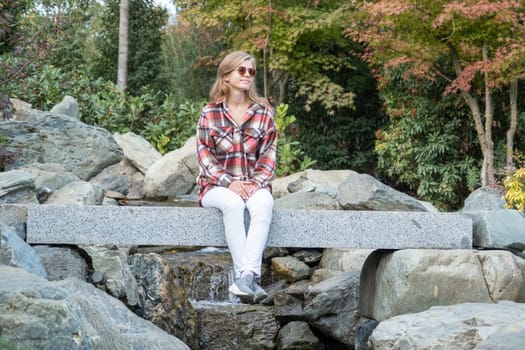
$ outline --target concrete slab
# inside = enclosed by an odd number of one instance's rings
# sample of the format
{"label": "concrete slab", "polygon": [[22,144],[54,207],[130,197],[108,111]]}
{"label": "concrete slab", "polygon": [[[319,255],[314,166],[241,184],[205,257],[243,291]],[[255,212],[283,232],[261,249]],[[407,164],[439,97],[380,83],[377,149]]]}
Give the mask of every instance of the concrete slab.
{"label": "concrete slab", "polygon": [[[33,244],[105,244],[128,245],[226,246],[220,211],[214,209],[171,207],[87,206],[65,205],[37,205],[28,207],[27,218],[27,242]],[[472,222],[458,213],[400,212],[324,210],[289,210],[279,209],[274,211],[274,216],[269,235],[267,247],[298,247],[398,249],[416,248],[441,249],[472,249]]]}

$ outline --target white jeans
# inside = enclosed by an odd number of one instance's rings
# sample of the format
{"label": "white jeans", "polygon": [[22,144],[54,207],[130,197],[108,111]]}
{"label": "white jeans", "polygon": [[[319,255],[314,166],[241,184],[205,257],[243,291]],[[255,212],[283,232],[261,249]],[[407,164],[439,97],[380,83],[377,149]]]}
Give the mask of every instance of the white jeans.
{"label": "white jeans", "polygon": [[[269,228],[272,220],[273,198],[270,192],[266,189],[260,189],[256,192],[245,203],[242,198],[232,191],[224,187],[214,187],[206,193],[202,199],[201,203],[203,207],[210,207],[217,208],[222,212],[225,232],[225,237],[232,257],[234,268],[236,278],[240,277],[241,271],[253,271],[257,276],[261,276],[261,270],[262,258],[268,235]],[[250,223],[247,235],[244,224],[244,214],[246,208],[250,215]]]}

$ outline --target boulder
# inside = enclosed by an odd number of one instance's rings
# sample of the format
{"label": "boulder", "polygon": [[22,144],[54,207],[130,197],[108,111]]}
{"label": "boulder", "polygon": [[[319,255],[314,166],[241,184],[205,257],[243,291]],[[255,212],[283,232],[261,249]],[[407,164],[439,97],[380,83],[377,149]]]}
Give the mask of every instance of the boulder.
{"label": "boulder", "polygon": [[54,106],[50,111],[50,113],[64,115],[75,119],[80,120],[80,116],[78,103],[74,97],[66,95],[61,102]]}
{"label": "boulder", "polygon": [[481,187],[472,192],[465,200],[463,210],[466,211],[491,210],[499,210],[504,209],[506,203],[504,199],[501,191],[497,189],[488,187]]}
{"label": "boulder", "polygon": [[78,251],[72,248],[66,247],[61,247],[42,245],[36,245],[33,248],[41,260],[47,274],[47,279],[51,281],[62,280],[69,278],[76,278],[83,281],[87,281],[88,266],[84,258],[80,255]]}
{"label": "boulder", "polygon": [[369,343],[374,350],[442,349],[511,350],[522,348],[525,341],[525,304],[506,301],[502,301],[496,304],[474,303],[464,303],[447,306],[436,306],[422,312],[397,316],[379,323],[370,336]]}
{"label": "boulder", "polygon": [[183,147],[168,153],[151,165],[145,175],[144,184],[144,193],[146,198],[153,199],[167,197],[175,197],[182,195],[189,194],[195,186],[195,180],[198,174],[198,168],[196,152],[196,145],[195,136],[188,139]]}
{"label": "boulder", "polygon": [[518,260],[523,260],[505,251],[493,252],[479,252],[468,250],[409,250],[396,251],[382,256],[374,273],[367,271],[361,286],[369,288],[361,293],[361,304],[363,316],[380,321],[402,314],[418,312],[425,310],[433,306],[456,304],[470,302],[490,303],[503,299],[521,301],[523,290],[523,280],[522,267]]}
{"label": "boulder", "polygon": [[104,289],[111,295],[123,301],[130,306],[136,306],[139,301],[139,296],[138,285],[134,276],[128,263],[129,249],[122,247],[88,246],[79,247],[90,256],[94,271],[101,273],[104,276],[102,284]]}
{"label": "boulder", "polygon": [[26,239],[27,207],[26,205],[0,205],[0,225],[3,224],[7,226],[21,238],[24,240]]}
{"label": "boulder", "polygon": [[49,195],[49,196],[45,202],[47,204],[67,204],[90,205],[101,205],[104,198],[104,190],[97,185],[80,180],[76,180],[68,183],[64,186]]}
{"label": "boulder", "polygon": [[525,218],[518,210],[498,209],[491,210],[462,211],[462,214],[473,220],[473,246],[484,248],[509,249],[515,251],[520,251],[525,250]]}
{"label": "boulder", "polygon": [[29,171],[34,179],[36,195],[39,203],[45,203],[51,194],[56,192],[65,186],[73,182],[81,180],[75,175],[66,171],[61,165],[55,164],[43,164],[35,163],[23,167],[23,170]]}
{"label": "boulder", "polygon": [[355,340],[355,326],[359,319],[358,315],[359,283],[360,276],[359,272],[343,272],[334,277],[312,286],[305,295],[304,310],[305,316],[309,324],[325,335],[338,341],[352,348]]}
{"label": "boulder", "polygon": [[122,161],[117,164],[109,166],[94,177],[90,179],[90,183],[98,185],[106,191],[114,191],[123,194],[128,199],[141,199],[144,197],[143,188],[144,175],[133,166],[131,164],[125,157]]}
{"label": "boulder", "polygon": [[200,345],[199,350],[232,349],[275,349],[277,336],[279,330],[279,326],[273,314],[271,306],[250,305],[242,304],[212,304],[203,302],[199,302],[194,304],[199,319],[200,329],[199,341]]}
{"label": "boulder", "polygon": [[11,229],[3,224],[0,223],[0,264],[21,268],[30,273],[34,274],[43,278],[47,278],[47,274],[41,260],[34,250]]}
{"label": "boulder", "polygon": [[34,179],[30,172],[23,170],[10,170],[12,171],[0,172],[0,203],[10,203],[37,204],[38,202],[36,195]]}
{"label": "boulder", "polygon": [[373,250],[371,249],[348,249],[328,248],[330,249],[325,249],[319,265],[320,268],[346,272],[357,271],[361,271],[361,270],[366,259]]}
{"label": "boulder", "polygon": [[300,280],[309,278],[311,274],[310,268],[305,263],[294,257],[290,256],[284,257],[276,257],[271,259],[272,273],[279,279],[284,279],[289,282],[295,282]]}
{"label": "boulder", "polygon": [[66,171],[74,174],[83,180],[88,180],[108,166],[119,162],[122,158],[122,150],[106,130],[98,127],[90,126],[70,117],[48,113],[41,113],[36,119],[28,121],[10,121],[0,123],[0,133],[6,136],[6,149],[11,152],[17,150],[21,152],[10,167],[19,167],[33,163],[57,163],[62,165]]}
{"label": "boulder", "polygon": [[330,209],[334,210],[341,209],[341,207],[337,201],[332,197],[326,194],[317,192],[296,192],[277,199],[274,202],[274,207],[278,209]]}
{"label": "boulder", "polygon": [[116,133],[112,134],[115,140],[123,150],[125,158],[128,159],[131,164],[143,174],[145,174],[150,166],[163,156],[146,140],[143,137],[132,132],[128,132],[124,134]]}
{"label": "boulder", "polygon": [[278,350],[317,350],[320,344],[319,340],[311,330],[307,322],[297,321],[292,321],[283,326],[279,331],[278,338]]}
{"label": "boulder", "polygon": [[139,300],[138,304],[134,309],[135,313],[145,319],[150,321],[160,328],[182,340],[193,349],[199,349],[199,340],[197,315],[191,303],[188,299],[183,288],[175,284],[176,279],[173,271],[170,265],[161,257],[153,252],[149,254],[135,254],[130,257],[130,261],[131,269],[137,282],[139,290]]}
{"label": "boulder", "polygon": [[140,318],[127,309],[124,304],[89,284],[74,278],[51,282],[18,268],[0,265],[0,280],[10,282],[0,284],[0,329],[2,329],[2,336],[7,343],[21,349],[42,349],[65,350],[73,349],[152,350],[157,349],[190,350],[183,342],[159,329],[149,322]]}
{"label": "boulder", "polygon": [[420,211],[427,212],[427,208],[418,201],[406,194],[396,190],[384,184],[367,174],[353,174],[346,177],[344,181],[340,184],[336,198],[344,209],[349,210],[368,210],[391,211]]}

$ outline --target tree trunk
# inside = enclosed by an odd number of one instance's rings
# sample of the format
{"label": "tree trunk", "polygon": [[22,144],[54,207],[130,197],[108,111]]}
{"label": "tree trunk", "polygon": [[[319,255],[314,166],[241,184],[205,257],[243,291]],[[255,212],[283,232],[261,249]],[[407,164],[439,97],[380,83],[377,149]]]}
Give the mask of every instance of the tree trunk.
{"label": "tree trunk", "polygon": [[[488,173],[489,165],[493,159],[493,149],[491,149],[487,143],[486,131],[487,123],[483,127],[482,117],[477,100],[467,91],[462,91],[461,95],[470,109],[474,122],[483,157],[483,162],[480,179],[482,188],[490,184],[490,177]],[[456,76],[459,76],[462,71],[458,54],[454,47],[450,44],[448,45],[452,62],[456,72]],[[489,127],[491,131],[491,123]],[[487,115],[487,110],[484,114]]]}
{"label": "tree trunk", "polygon": [[[492,131],[493,117],[494,107],[492,101],[492,97],[490,88],[488,72],[484,72],[485,99],[485,140],[486,138],[485,146],[487,150],[486,156],[484,158],[484,170],[486,173],[485,178],[486,176],[487,183],[483,186],[489,185],[493,185],[495,182],[494,157],[494,145],[492,137]],[[487,46],[488,45],[484,44],[482,50],[483,60],[488,62],[488,51]]]}
{"label": "tree trunk", "polygon": [[127,72],[128,50],[128,30],[129,8],[129,0],[120,0],[119,29],[118,56],[117,86],[119,86],[123,90],[125,90],[127,86]]}
{"label": "tree trunk", "polygon": [[263,50],[263,65],[264,70],[263,75],[263,81],[264,97],[268,99],[270,94],[268,83],[268,52],[272,27],[272,4],[271,0],[268,0],[268,29]]}
{"label": "tree trunk", "polygon": [[511,80],[509,91],[510,105],[510,124],[506,134],[506,157],[505,176],[510,176],[514,173],[515,169],[513,159],[513,141],[517,126],[518,111],[517,107],[518,87],[518,79]]}

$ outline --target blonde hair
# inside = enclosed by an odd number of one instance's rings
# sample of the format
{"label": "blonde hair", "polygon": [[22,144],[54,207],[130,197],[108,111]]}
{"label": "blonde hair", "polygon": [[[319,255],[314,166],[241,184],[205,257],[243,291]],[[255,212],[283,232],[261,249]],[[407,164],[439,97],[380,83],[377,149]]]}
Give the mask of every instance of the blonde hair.
{"label": "blonde hair", "polygon": [[[236,69],[245,61],[250,60],[255,70],[256,66],[255,58],[246,52],[240,51],[234,51],[223,58],[218,67],[216,80],[211,89],[209,94],[210,102],[215,103],[224,101],[229,96],[229,86],[225,81],[224,77],[228,74]],[[258,95],[254,82],[246,93],[250,101],[267,104],[266,100]]]}

